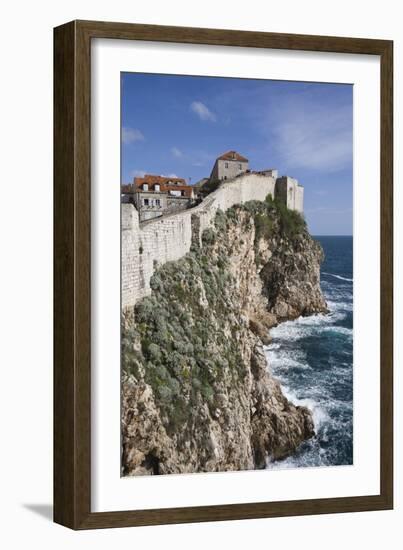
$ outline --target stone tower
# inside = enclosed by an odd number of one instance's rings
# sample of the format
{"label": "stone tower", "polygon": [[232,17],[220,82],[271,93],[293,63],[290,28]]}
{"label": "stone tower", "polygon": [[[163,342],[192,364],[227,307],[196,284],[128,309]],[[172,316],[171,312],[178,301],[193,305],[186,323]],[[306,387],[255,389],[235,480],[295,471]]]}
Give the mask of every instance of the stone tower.
{"label": "stone tower", "polygon": [[303,213],[303,204],[304,188],[299,184],[297,179],[287,176],[282,176],[276,179],[275,190],[275,196],[282,202],[286,205],[288,209],[298,211],[299,213]]}

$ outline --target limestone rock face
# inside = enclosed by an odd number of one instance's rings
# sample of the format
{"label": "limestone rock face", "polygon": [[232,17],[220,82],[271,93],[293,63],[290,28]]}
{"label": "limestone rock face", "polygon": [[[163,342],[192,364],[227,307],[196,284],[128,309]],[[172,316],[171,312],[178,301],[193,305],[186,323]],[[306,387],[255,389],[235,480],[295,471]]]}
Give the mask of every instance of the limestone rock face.
{"label": "limestone rock face", "polygon": [[327,307],[320,288],[320,265],[323,260],[323,251],[319,243],[315,241],[306,233],[300,233],[290,242],[274,236],[270,241],[270,247],[273,252],[269,261],[265,264],[260,273],[264,288],[264,293],[268,300],[268,309],[276,317],[276,321],[279,322],[313,314],[327,312]]}
{"label": "limestone rock face", "polygon": [[204,232],[201,246],[195,244],[190,253],[178,261],[168,263],[158,269],[151,280],[152,294],[124,312],[122,322],[122,471],[124,475],[137,475],[236,470],[264,468],[268,457],[279,459],[292,454],[301,443],[315,434],[312,416],[308,408],[295,406],[283,395],[280,385],[272,376],[262,346],[270,340],[269,329],[280,321],[327,310],[320,290],[319,269],[323,254],[319,245],[309,236],[303,223],[294,224],[270,203],[249,203],[217,214],[214,226]]}

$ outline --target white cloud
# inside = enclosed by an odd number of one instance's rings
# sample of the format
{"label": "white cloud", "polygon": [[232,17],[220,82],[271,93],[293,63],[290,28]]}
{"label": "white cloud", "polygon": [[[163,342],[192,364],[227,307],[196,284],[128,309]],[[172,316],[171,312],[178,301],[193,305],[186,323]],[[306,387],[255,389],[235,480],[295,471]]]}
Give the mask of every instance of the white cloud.
{"label": "white cloud", "polygon": [[196,167],[208,166],[212,166],[213,163],[216,157],[215,155],[202,150],[197,150],[192,153],[191,158],[192,156],[192,165]]}
{"label": "white cloud", "polygon": [[136,141],[144,141],[144,136],[140,130],[134,128],[124,127],[122,129],[122,142],[125,144],[129,144]]}
{"label": "white cloud", "polygon": [[332,172],[345,168],[352,162],[352,115],[351,108],[343,106],[331,109],[318,106],[309,102],[301,105],[291,105],[282,111],[283,118],[278,118],[272,129],[275,139],[276,148],[284,159],[285,164],[291,167],[299,168],[299,167]]}
{"label": "white cloud", "polygon": [[210,111],[206,105],[201,102],[197,101],[195,101],[191,103],[190,108],[195,114],[197,114],[202,121],[209,121],[213,122],[216,121],[216,117],[214,113]]}
{"label": "white cloud", "polygon": [[174,178],[178,178],[179,177],[178,175],[174,173],[169,173],[171,174],[161,174],[162,177]]}
{"label": "white cloud", "polygon": [[176,158],[182,158],[183,156],[183,152],[179,149],[176,147],[172,147],[171,150],[172,155]]}

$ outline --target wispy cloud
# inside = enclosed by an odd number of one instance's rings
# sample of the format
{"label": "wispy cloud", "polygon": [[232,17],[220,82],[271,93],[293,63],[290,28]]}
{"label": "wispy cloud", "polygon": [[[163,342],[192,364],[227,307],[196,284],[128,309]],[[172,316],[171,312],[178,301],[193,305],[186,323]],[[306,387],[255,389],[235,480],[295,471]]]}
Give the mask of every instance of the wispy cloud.
{"label": "wispy cloud", "polygon": [[182,158],[184,156],[182,151],[178,148],[176,147],[172,147],[171,150],[172,155],[176,158]]}
{"label": "wispy cloud", "polygon": [[161,174],[162,177],[174,178],[178,178],[179,176],[177,174],[173,173],[168,173],[170,174]]}
{"label": "wispy cloud", "polygon": [[216,115],[211,111],[209,109],[205,104],[199,101],[193,101],[190,106],[191,111],[195,113],[202,121],[208,121],[215,122],[216,120]]}
{"label": "wispy cloud", "polygon": [[211,167],[212,162],[216,159],[216,155],[213,154],[202,150],[195,150],[197,151],[193,151],[191,156],[192,160],[192,166],[199,167],[206,166]]}
{"label": "wispy cloud", "polygon": [[345,168],[352,163],[352,111],[350,106],[343,106],[328,108],[322,105],[318,107],[313,100],[305,101],[301,100],[298,105],[294,102],[282,109],[282,117],[277,119],[272,128],[276,148],[283,158],[286,165],[293,168],[307,168],[322,171],[334,172]]}
{"label": "wispy cloud", "polygon": [[122,130],[122,142],[127,145],[136,141],[144,141],[144,136],[140,130],[135,128],[123,127]]}

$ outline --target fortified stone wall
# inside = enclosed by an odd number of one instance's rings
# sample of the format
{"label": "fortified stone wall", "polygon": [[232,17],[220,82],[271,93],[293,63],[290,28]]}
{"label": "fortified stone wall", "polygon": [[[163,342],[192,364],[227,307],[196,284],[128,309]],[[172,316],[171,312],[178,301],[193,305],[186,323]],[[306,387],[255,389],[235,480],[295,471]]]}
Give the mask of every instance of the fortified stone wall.
{"label": "fortified stone wall", "polygon": [[183,197],[176,197],[170,196],[168,195],[167,199],[167,203],[165,213],[169,214],[170,213],[176,212],[187,209],[191,204],[192,200],[191,198]]}
{"label": "fortified stone wall", "polygon": [[232,180],[223,184],[214,192],[209,195],[197,207],[144,222],[140,224],[137,209],[131,204],[122,204],[122,271],[121,284],[123,309],[134,306],[137,301],[151,292],[150,281],[156,267],[170,261],[178,260],[190,251],[191,244],[195,239],[201,246],[201,236],[203,231],[210,226],[218,209],[225,211],[232,206],[254,200],[264,200],[269,193],[274,197],[275,178],[260,174],[243,174]]}
{"label": "fortified stone wall", "polygon": [[278,178],[277,177],[276,182],[275,191],[276,195],[290,210],[294,210],[298,212],[303,213],[303,204],[304,188],[300,186],[297,179],[287,176],[282,176]]}
{"label": "fortified stone wall", "polygon": [[142,266],[139,261],[140,252],[142,252],[140,245],[140,231],[139,216],[138,212],[132,203],[123,203],[121,206],[121,290],[122,308],[126,308],[130,304],[135,304],[137,289],[144,285],[144,280],[142,274]]}
{"label": "fortified stone wall", "polygon": [[296,189],[295,204],[295,210],[301,213],[305,212],[304,211],[303,203],[304,193],[304,189],[302,186],[298,185]]}

